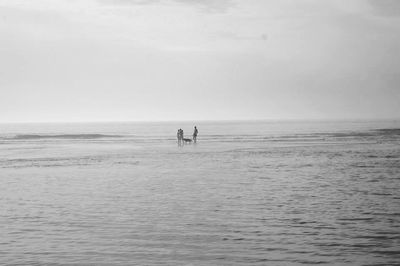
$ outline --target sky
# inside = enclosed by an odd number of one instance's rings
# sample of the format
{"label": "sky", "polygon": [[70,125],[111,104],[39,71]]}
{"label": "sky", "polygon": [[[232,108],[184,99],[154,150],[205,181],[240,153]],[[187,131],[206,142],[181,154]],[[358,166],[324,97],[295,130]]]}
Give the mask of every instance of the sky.
{"label": "sky", "polygon": [[400,1],[392,0],[149,0],[0,0],[0,122],[162,121],[181,120],[311,119],[399,119],[400,113]]}

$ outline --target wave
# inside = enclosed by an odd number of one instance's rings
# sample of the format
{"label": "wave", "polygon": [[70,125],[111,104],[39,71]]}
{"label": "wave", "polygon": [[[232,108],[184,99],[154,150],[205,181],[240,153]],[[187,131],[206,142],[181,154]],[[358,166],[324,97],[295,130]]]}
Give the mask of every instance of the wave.
{"label": "wave", "polygon": [[58,167],[81,166],[87,166],[99,164],[120,165],[138,165],[139,161],[129,155],[126,156],[117,154],[113,154],[111,155],[91,155],[83,156],[61,157],[49,157],[27,158],[20,158],[0,160],[0,168],[15,168],[13,169],[22,168],[39,167],[43,168],[46,167]]}
{"label": "wave", "polygon": [[387,135],[400,135],[400,128],[386,128],[382,129],[378,129],[374,131],[376,131],[382,134]]}
{"label": "wave", "polygon": [[26,140],[47,139],[91,139],[110,138],[120,138],[124,136],[120,135],[115,135],[95,134],[68,134],[48,135],[28,134],[24,134],[26,135],[17,135],[9,139],[20,140]]}
{"label": "wave", "polygon": [[[208,141],[229,142],[262,142],[266,141],[277,142],[294,142],[302,141],[306,142],[313,141],[326,141],[330,139],[352,138],[385,137],[393,137],[397,138],[400,134],[400,128],[383,128],[381,129],[377,129],[362,131],[334,132],[296,133],[298,134],[273,134],[269,135],[249,134],[212,134],[202,135],[201,139]],[[138,135],[96,134],[92,133],[70,134],[61,134],[19,134],[12,136],[4,136],[0,137],[0,140],[35,140],[58,139],[81,140],[101,139],[106,138],[111,139],[128,137],[130,139],[150,141],[168,141],[175,140],[173,133],[169,136],[154,136]]]}

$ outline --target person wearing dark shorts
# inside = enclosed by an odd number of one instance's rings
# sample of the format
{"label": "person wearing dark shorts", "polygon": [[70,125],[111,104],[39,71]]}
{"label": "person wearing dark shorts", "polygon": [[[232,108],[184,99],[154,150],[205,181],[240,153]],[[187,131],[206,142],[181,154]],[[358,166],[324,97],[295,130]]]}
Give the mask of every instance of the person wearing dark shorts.
{"label": "person wearing dark shorts", "polygon": [[193,140],[195,144],[197,140],[198,131],[196,126],[195,125],[193,135]]}

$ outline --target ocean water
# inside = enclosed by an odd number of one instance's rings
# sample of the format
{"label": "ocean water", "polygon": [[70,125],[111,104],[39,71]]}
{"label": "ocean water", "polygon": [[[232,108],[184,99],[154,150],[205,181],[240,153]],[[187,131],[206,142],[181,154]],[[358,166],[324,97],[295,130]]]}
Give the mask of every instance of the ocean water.
{"label": "ocean water", "polygon": [[0,265],[313,265],[400,265],[400,121],[294,122],[257,121],[253,122],[200,122],[196,124],[199,130],[198,143],[177,147],[176,132],[181,126],[187,137],[191,135],[194,124],[186,122],[156,123],[24,124],[0,124]]}

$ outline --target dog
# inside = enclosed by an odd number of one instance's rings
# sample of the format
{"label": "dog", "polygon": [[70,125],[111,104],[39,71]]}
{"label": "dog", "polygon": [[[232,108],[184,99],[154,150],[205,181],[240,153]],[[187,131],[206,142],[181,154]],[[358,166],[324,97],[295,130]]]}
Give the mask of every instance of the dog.
{"label": "dog", "polygon": [[192,140],[192,139],[187,138],[183,138],[183,142],[186,143],[187,143],[191,144]]}

